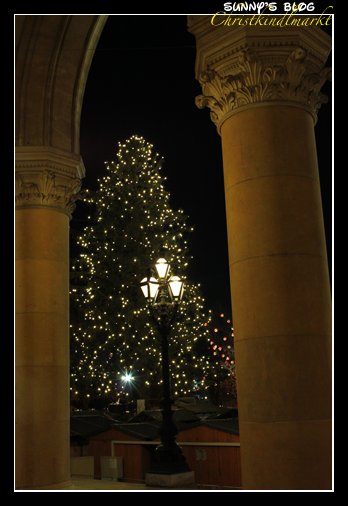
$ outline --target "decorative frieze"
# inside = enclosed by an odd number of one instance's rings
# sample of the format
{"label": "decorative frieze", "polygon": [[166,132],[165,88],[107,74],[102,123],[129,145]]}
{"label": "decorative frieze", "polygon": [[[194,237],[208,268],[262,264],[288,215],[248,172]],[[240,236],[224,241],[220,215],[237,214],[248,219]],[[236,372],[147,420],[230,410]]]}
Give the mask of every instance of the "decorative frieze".
{"label": "decorative frieze", "polygon": [[70,180],[66,179],[63,184],[58,184],[56,176],[52,171],[46,170],[35,173],[27,173],[24,175],[16,172],[16,207],[35,207],[40,206],[53,207],[63,211],[70,217],[75,208],[75,202],[79,195],[79,191],[81,187],[81,180],[75,178]]}
{"label": "decorative frieze", "polygon": [[219,130],[226,119],[237,112],[242,108],[264,103],[281,103],[290,104],[302,107],[312,114],[316,122],[317,113],[322,103],[327,101],[326,96],[319,91],[330,75],[330,69],[324,68],[316,72],[308,71],[307,62],[307,51],[300,47],[298,47],[289,53],[283,64],[277,65],[264,64],[261,57],[255,52],[250,50],[242,50],[238,57],[238,71],[234,74],[222,75],[215,70],[209,68],[199,74],[199,81],[202,87],[203,94],[196,97],[196,105],[200,108],[209,107],[211,111],[211,118]]}
{"label": "decorative frieze", "polygon": [[196,76],[202,87],[202,94],[197,97],[196,103],[199,108],[209,107],[212,119],[220,132],[223,122],[231,116],[251,107],[285,105],[302,108],[309,112],[315,120],[321,104],[327,100],[320,90],[323,84],[330,76],[330,70],[325,67],[331,48],[331,37],[318,27],[283,26],[224,26],[223,21],[225,16],[222,12],[217,23],[212,22],[212,16],[208,15],[188,16],[189,31],[195,36],[197,49],[195,70]]}
{"label": "decorative frieze", "polygon": [[49,207],[65,213],[71,218],[72,213],[75,208],[75,203],[79,196],[79,192],[81,188],[81,178],[84,174],[84,167],[81,159],[65,156],[55,150],[50,152],[46,149],[40,151],[33,149],[29,150],[25,150],[18,148],[16,155],[16,177],[15,181],[16,185],[15,190],[16,208],[39,207]]}

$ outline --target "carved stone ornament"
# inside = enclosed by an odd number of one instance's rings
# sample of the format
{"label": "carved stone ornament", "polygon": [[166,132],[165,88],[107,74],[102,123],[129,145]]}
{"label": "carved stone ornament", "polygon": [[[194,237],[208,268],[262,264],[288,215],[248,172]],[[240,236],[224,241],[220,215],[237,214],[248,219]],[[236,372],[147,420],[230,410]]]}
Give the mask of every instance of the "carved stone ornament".
{"label": "carved stone ornament", "polygon": [[238,63],[239,73],[232,75],[221,75],[214,70],[209,68],[200,74],[199,79],[202,88],[203,94],[196,97],[196,104],[198,108],[210,107],[211,113],[211,119],[216,125],[219,131],[224,121],[242,108],[266,102],[291,103],[304,108],[313,115],[315,122],[317,118],[317,113],[322,103],[327,102],[327,97],[319,91],[330,75],[332,69],[324,68],[315,74],[307,72],[306,60],[307,52],[299,47],[291,52],[283,65],[264,65],[258,55],[252,51],[246,50],[241,52]]}
{"label": "carved stone ornament", "polygon": [[51,207],[64,212],[71,218],[72,213],[75,208],[75,202],[79,197],[79,191],[81,187],[81,181],[78,177],[72,178],[64,177],[57,175],[52,171],[47,169],[42,171],[32,172],[16,172],[16,208],[27,207],[36,207],[40,206]]}

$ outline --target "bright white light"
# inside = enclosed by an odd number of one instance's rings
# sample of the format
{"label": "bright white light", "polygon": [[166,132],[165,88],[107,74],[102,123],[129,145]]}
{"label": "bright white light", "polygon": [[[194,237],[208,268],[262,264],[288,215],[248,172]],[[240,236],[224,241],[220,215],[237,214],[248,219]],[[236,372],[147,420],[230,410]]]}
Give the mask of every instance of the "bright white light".
{"label": "bright white light", "polygon": [[156,264],[155,264],[158,275],[160,279],[165,279],[167,276],[169,272],[169,265],[165,258],[161,258],[157,260]]}
{"label": "bright white light", "polygon": [[182,298],[183,290],[183,283],[179,277],[177,276],[172,276],[169,281],[169,283],[173,298],[176,300],[180,300]]}
{"label": "bright white light", "polygon": [[155,299],[158,289],[158,283],[156,279],[152,277],[150,279],[146,278],[144,278],[141,282],[141,289],[146,299]]}
{"label": "bright white light", "polygon": [[134,377],[130,373],[126,373],[120,378],[126,383],[131,383],[133,381]]}

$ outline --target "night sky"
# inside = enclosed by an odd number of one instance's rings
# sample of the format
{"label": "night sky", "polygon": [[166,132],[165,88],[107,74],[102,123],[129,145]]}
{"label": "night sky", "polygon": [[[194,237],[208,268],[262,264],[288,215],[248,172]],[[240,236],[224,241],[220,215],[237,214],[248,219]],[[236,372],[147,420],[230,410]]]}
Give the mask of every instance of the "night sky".
{"label": "night sky", "polygon": [[[182,15],[160,16],[123,16],[115,15],[109,17],[95,54],[87,82],[81,120],[81,152],[86,168],[84,187],[96,188],[96,179],[105,173],[104,161],[115,159],[118,141],[124,140],[134,133],[144,136],[165,159],[162,174],[167,177],[166,188],[170,191],[172,208],[183,208],[195,230],[189,238],[190,251],[194,258],[191,262],[189,275],[192,280],[200,283],[209,308],[230,315],[231,309],[222,159],[220,138],[210,118],[208,109],[200,110],[195,106],[195,97],[202,92],[194,74],[195,58],[195,38],[186,31],[187,17]],[[322,107],[316,129],[325,223],[329,253],[331,249],[331,103]],[[78,204],[70,226],[74,229],[81,228],[86,211],[82,204]],[[327,83],[322,91],[331,96],[331,83]]]}

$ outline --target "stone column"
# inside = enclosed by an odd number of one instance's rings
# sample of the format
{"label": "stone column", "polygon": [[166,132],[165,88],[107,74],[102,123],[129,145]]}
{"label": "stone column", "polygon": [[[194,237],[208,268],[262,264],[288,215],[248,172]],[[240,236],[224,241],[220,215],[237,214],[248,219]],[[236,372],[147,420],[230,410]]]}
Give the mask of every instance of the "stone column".
{"label": "stone column", "polygon": [[330,50],[330,37],[319,29],[249,27],[237,28],[211,26],[209,17],[198,16],[189,18],[190,31],[195,34],[197,42],[196,72],[204,93],[195,99],[199,108],[208,106],[222,140],[231,288],[235,339],[242,468],[242,484],[244,489],[295,490],[331,489],[331,341],[331,311],[329,279],[320,192],[314,129],[318,109],[325,98],[319,91],[329,74],[324,65]]}
{"label": "stone column", "polygon": [[18,147],[16,154],[16,328],[15,355],[16,376],[15,380],[16,402],[15,418],[16,432],[16,488],[59,487],[70,480],[69,403],[69,221],[80,186],[80,179],[85,173],[80,157],[55,149],[42,147]]}

